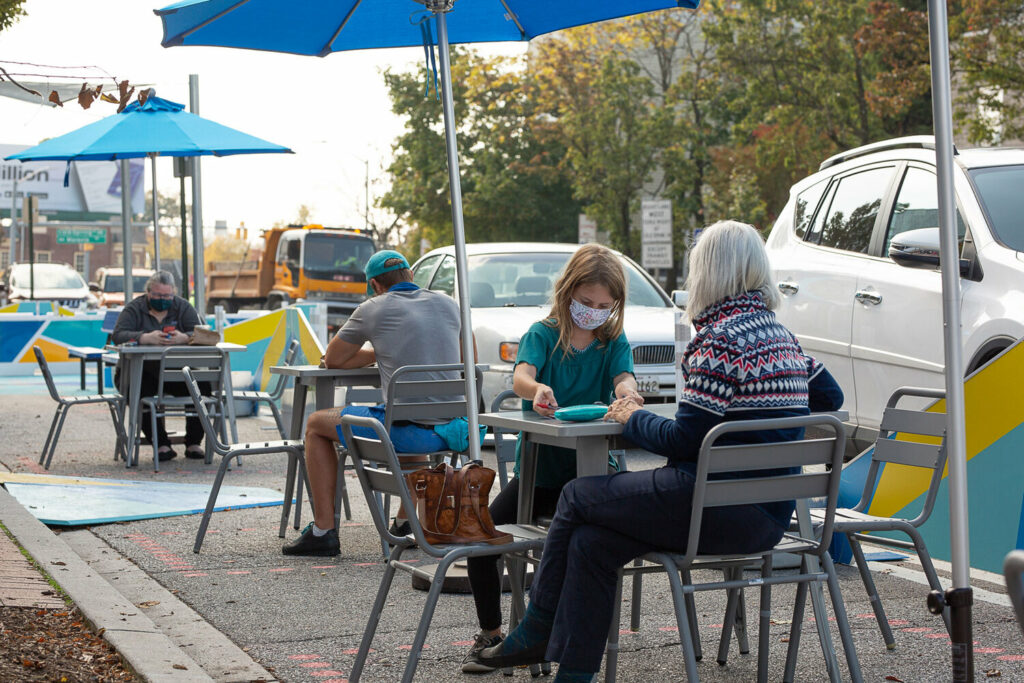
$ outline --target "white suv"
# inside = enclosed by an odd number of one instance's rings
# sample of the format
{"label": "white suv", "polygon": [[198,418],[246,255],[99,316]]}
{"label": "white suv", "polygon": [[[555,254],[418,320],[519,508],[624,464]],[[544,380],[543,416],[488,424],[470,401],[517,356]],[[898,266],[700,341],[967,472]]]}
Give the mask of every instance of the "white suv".
{"label": "white suv", "polygon": [[[901,385],[944,387],[943,335],[934,144],[932,137],[918,136],[880,142],[839,154],[822,163],[818,172],[792,186],[788,203],[771,231],[767,245],[777,286],[783,296],[777,317],[796,334],[807,352],[824,362],[843,388],[856,442],[874,439],[886,398]],[[965,366],[969,374],[1024,335],[1024,149],[963,149],[954,156],[954,184],[961,246],[962,334]]]}

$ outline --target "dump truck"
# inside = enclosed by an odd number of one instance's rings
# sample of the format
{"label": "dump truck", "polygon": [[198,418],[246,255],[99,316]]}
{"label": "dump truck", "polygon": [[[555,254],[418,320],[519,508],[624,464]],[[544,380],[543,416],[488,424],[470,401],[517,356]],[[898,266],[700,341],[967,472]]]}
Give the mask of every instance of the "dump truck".
{"label": "dump truck", "polygon": [[208,268],[206,295],[209,311],[219,304],[228,312],[235,312],[243,307],[275,309],[301,301],[326,303],[328,308],[328,327],[337,328],[366,297],[365,265],[375,250],[375,244],[367,232],[359,229],[328,228],[318,224],[274,228],[263,231],[264,248],[258,260],[224,261],[211,263]]}

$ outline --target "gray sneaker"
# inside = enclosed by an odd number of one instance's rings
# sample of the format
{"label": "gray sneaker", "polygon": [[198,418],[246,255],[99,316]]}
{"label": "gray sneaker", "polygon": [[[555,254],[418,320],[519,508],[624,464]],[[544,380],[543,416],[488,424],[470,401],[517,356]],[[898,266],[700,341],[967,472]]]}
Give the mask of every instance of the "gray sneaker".
{"label": "gray sneaker", "polygon": [[471,648],[463,660],[461,670],[464,673],[488,673],[494,671],[495,667],[488,666],[480,661],[479,656],[482,650],[496,645],[502,642],[502,635],[488,636],[481,632],[474,635],[474,642]]}

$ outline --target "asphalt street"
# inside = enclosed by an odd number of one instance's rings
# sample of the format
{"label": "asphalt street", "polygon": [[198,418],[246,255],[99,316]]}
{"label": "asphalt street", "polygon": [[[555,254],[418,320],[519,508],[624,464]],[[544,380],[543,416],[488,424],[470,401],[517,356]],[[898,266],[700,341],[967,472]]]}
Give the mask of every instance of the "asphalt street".
{"label": "asphalt street", "polygon": [[[290,525],[286,539],[277,538],[279,507],[216,512],[200,555],[191,552],[200,517],[193,515],[53,530],[77,554],[215,680],[250,680],[265,675],[285,681],[341,681],[347,679],[383,569],[380,545],[353,473],[349,481],[354,517],[340,528],[342,555],[337,558],[284,557],[279,549],[298,534]],[[865,681],[950,681],[950,644],[940,619],[927,613],[924,602],[927,588],[915,562],[875,564],[877,584],[895,632],[897,649],[886,651],[855,567],[839,566],[842,591]],[[154,474],[145,447],[140,467],[130,471],[112,460],[113,433],[104,407],[82,406],[71,410],[50,472],[54,474],[210,484],[216,467],[179,457]],[[629,632],[630,590],[624,590],[619,681],[684,681],[679,641],[666,578],[654,573],[643,580],[641,630]],[[999,576],[978,574],[974,613],[975,660],[978,679],[999,676],[1002,681],[1024,681],[1024,646]],[[469,595],[443,594],[428,637],[416,680],[433,681],[505,680],[500,674],[462,675],[458,666],[477,628]],[[43,393],[0,397],[0,466],[12,472],[40,472],[37,460],[55,404]],[[398,681],[426,593],[413,589],[407,575],[399,574],[384,612],[363,681]],[[724,594],[705,593],[697,595],[698,617],[705,656],[698,669],[705,681],[748,681],[756,678],[756,653],[740,655],[734,641],[727,665],[719,666],[714,659],[724,611]],[[225,484],[284,489],[284,456],[252,456],[228,474]],[[793,590],[785,587],[773,590],[770,679],[781,680],[790,626]],[[805,620],[796,677],[800,681],[828,680],[811,616]],[[240,419],[238,426],[242,440],[275,439],[268,417]],[[757,595],[747,592],[752,646],[757,638]],[[630,462],[631,470],[659,466],[654,457]],[[838,633],[833,624],[832,637],[847,679]],[[521,680],[530,676],[525,669],[514,673]],[[306,504],[302,524],[311,517]]]}

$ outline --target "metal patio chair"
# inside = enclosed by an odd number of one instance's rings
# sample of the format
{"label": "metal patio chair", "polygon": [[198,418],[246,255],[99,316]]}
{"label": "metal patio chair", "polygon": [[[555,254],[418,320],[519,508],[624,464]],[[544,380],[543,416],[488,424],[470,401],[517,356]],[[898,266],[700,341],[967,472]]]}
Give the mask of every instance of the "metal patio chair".
{"label": "metal patio chair", "polygon": [[116,436],[114,459],[121,457],[127,458],[126,449],[126,439],[121,418],[124,407],[124,398],[120,395],[61,396],[58,391],[44,354],[39,346],[33,346],[33,351],[51,397],[56,401],[58,405],[52,421],[38,462],[48,471],[69,409],[74,405],[106,404],[110,411]]}
{"label": "metal patio chair", "polygon": [[[945,439],[947,421],[945,414],[896,407],[901,399],[907,397],[942,399],[945,395],[944,390],[901,386],[890,396],[882,417],[879,436],[875,444],[861,499],[853,508],[841,508],[836,511],[834,533],[845,535],[850,544],[860,574],[866,589],[887,649],[895,649],[895,641],[861,546],[861,541],[916,553],[932,590],[943,590],[919,528],[928,520],[937,497],[946,460]],[[888,464],[919,468],[930,473],[930,482],[921,511],[914,519],[873,515],[868,512],[882,469]],[[910,538],[910,542],[878,535],[870,532],[901,532]],[[822,511],[811,509],[812,520],[821,523]],[[946,627],[950,628],[948,607],[942,612]]]}
{"label": "metal patio chair", "polygon": [[[688,681],[699,681],[692,603],[685,598],[700,590],[729,590],[725,626],[729,626],[736,613],[739,588],[759,587],[761,600],[758,640],[758,681],[767,681],[771,610],[771,586],[790,582],[798,585],[787,655],[787,673],[794,665],[808,583],[827,583],[852,680],[859,682],[862,678],[834,566],[828,552],[838,498],[845,436],[841,421],[827,414],[785,418],[730,422],[717,425],[704,438],[698,460],[687,549],[685,553],[653,552],[643,556],[644,561],[651,564],[629,570],[641,573],[666,570],[669,579]],[[821,526],[801,532],[789,531],[775,548],[747,555],[709,556],[699,554],[701,522],[707,508],[788,500],[807,501],[820,498],[826,500]],[[831,437],[775,443],[714,446],[722,436],[730,433],[807,427],[813,425],[831,430]],[[802,564],[798,573],[772,574],[772,557],[778,553],[799,554]],[[837,661],[826,624],[819,634],[830,680],[840,681]],[[792,473],[768,477],[709,479],[709,475],[731,472],[789,468]],[[686,571],[711,568],[729,570],[724,581],[694,582],[684,576]],[[608,642],[618,641],[618,602]],[[759,567],[759,577],[744,579],[743,568]],[[610,658],[606,666],[613,680],[615,661]]]}
{"label": "metal patio chair", "polygon": [[[296,459],[300,464],[304,464],[304,444],[300,441],[285,440],[234,444],[225,444],[220,439],[220,435],[214,426],[207,409],[209,398],[201,395],[195,375],[190,367],[186,366],[180,369],[189,393],[189,398],[203,427],[207,443],[221,459],[215,479],[210,492],[193,547],[193,553],[199,553],[209,524],[220,488],[231,461],[242,456],[257,455],[273,453],[286,453],[289,459]],[[285,489],[279,532],[279,537],[284,538],[291,504],[291,492],[295,487],[289,482]],[[305,484],[308,490],[308,480]]]}
{"label": "metal patio chair", "polygon": [[[276,375],[272,381],[276,381],[274,388],[268,391],[254,390],[237,390],[233,392],[232,396],[235,401],[251,401],[258,404],[265,403],[269,406],[275,420],[280,437],[285,440],[288,436],[278,404],[288,383],[288,377],[284,375]],[[297,338],[290,342],[282,366],[289,366],[293,364],[301,343]]]}
{"label": "metal patio chair", "polygon": [[[154,471],[159,471],[157,428],[158,419],[173,414],[189,417],[195,415],[192,399],[188,396],[165,395],[165,384],[183,382],[182,367],[189,366],[196,381],[205,382],[210,386],[210,395],[202,397],[204,405],[216,407],[221,427],[226,436],[226,426],[223,419],[224,411],[224,398],[222,390],[224,351],[214,346],[180,346],[166,348],[160,357],[156,395],[140,398],[140,405],[149,408],[151,425]],[[211,464],[213,452],[211,442],[206,443],[206,463]]]}
{"label": "metal patio chair", "polygon": [[[414,572],[419,566],[400,561],[405,550],[417,547],[427,556],[439,560],[431,583],[402,678],[403,683],[411,683],[414,675],[438,599],[448,570],[459,559],[484,555],[515,555],[526,561],[527,553],[540,551],[544,545],[543,533],[526,526],[502,525],[499,530],[513,535],[514,542],[497,545],[482,543],[440,546],[428,543],[416,515],[411,513],[409,520],[412,534],[400,537],[389,532],[389,514],[381,501],[382,496],[394,496],[400,499],[407,510],[415,510],[415,504],[410,494],[397,456],[384,425],[372,418],[343,415],[341,427],[375,526],[383,546],[390,548],[383,576],[349,678],[354,683],[360,679],[380,617],[386,603],[396,570]],[[509,569],[514,575],[512,582],[514,610],[522,610],[524,606],[521,584],[521,562],[510,562]],[[356,426],[371,428],[376,435],[376,439],[354,436],[351,429]]]}
{"label": "metal patio chair", "polygon": [[[515,433],[499,427],[492,427],[496,460],[496,468],[501,488],[505,487],[509,481],[508,464],[515,464],[516,437]],[[502,409],[502,405],[507,399],[518,398],[514,391],[510,389],[497,394],[490,407],[491,412],[497,412]]]}

